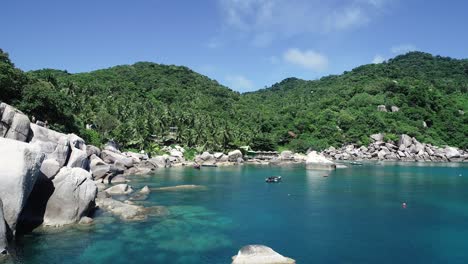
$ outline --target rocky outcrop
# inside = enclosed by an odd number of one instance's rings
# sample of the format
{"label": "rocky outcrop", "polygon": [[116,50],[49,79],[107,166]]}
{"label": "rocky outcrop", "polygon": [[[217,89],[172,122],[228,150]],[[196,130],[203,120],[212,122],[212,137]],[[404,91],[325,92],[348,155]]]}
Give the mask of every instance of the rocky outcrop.
{"label": "rocky outcrop", "polygon": [[41,153],[36,146],[18,141],[9,139],[0,138],[0,198],[3,203],[3,211],[5,219],[9,229],[14,233],[18,218],[29,196],[40,173],[40,167],[45,155]]}
{"label": "rocky outcrop", "polygon": [[317,153],[316,151],[312,151],[307,155],[307,159],[305,163],[307,169],[331,170],[337,169],[336,168],[336,164],[332,161],[326,158],[326,157],[321,154]]}
{"label": "rocky outcrop", "polygon": [[54,190],[47,203],[44,218],[44,225],[53,226],[60,226],[77,222],[84,216],[86,216],[94,206],[94,201],[97,194],[97,189],[96,185],[93,181],[90,173],[80,168],[69,168],[63,167],[53,180]]}
{"label": "rocky outcrop", "polygon": [[241,248],[236,256],[232,256],[232,264],[292,264],[297,263],[293,259],[285,257],[266,246],[262,245],[249,245]]}
{"label": "rocky outcrop", "polygon": [[351,144],[338,149],[333,148],[329,148],[323,151],[322,154],[331,159],[338,160],[379,160],[402,161],[417,161],[440,162],[459,162],[468,161],[468,152],[463,150],[452,147],[439,147],[419,142],[418,140],[407,135],[403,134],[399,138],[397,143],[391,141],[385,142],[382,140],[376,140],[373,138],[374,142],[367,146],[358,147]]}

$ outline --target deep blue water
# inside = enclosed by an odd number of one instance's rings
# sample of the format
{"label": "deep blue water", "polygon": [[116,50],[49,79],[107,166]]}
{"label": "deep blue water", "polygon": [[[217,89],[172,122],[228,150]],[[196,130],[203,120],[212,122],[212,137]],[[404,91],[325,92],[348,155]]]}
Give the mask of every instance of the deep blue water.
{"label": "deep blue water", "polygon": [[[250,166],[215,168],[203,168],[199,171],[189,168],[175,168],[157,171],[154,175],[146,177],[138,176],[132,177],[132,184],[136,189],[145,185],[156,187],[192,184],[207,186],[206,190],[164,191],[153,191],[143,205],[166,205],[170,214],[164,217],[151,217],[147,221],[126,223],[104,213],[97,217],[93,227],[71,227],[54,230],[39,230],[22,238],[17,244],[16,261],[22,263],[229,263],[240,247],[249,244],[266,244],[283,255],[296,259],[298,263],[468,263],[468,164],[384,164],[371,163],[330,172],[329,177],[323,177],[325,172],[310,171],[300,167],[264,167]],[[284,183],[276,184],[264,183],[264,177],[281,174]],[[403,201],[407,203],[407,208],[402,208]]]}

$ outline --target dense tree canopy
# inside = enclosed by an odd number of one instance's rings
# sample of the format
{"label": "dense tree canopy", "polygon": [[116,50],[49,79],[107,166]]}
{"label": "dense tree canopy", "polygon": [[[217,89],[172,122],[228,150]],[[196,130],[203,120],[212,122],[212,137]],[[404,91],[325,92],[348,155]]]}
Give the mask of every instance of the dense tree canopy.
{"label": "dense tree canopy", "polygon": [[[400,56],[381,64],[364,65],[338,76],[330,76],[314,81],[289,78],[266,89],[241,95],[216,82],[185,67],[142,62],[85,73],[71,74],[65,71],[47,69],[24,73],[13,65],[6,54],[0,50],[0,100],[15,105],[25,112],[49,123],[59,130],[78,133],[93,144],[99,144],[113,138],[126,148],[153,149],[163,144],[177,143],[198,149],[224,150],[250,144],[253,148],[268,150],[283,148],[304,151],[310,148],[321,149],[331,145],[338,146],[345,143],[367,144],[371,133],[384,132],[392,139],[396,134],[405,133],[415,137],[422,141],[439,145],[447,144],[468,149],[468,114],[464,114],[468,109],[468,60],[459,60],[415,52]],[[388,112],[377,111],[377,105],[386,105]],[[397,112],[391,112],[391,105],[401,109]]]}

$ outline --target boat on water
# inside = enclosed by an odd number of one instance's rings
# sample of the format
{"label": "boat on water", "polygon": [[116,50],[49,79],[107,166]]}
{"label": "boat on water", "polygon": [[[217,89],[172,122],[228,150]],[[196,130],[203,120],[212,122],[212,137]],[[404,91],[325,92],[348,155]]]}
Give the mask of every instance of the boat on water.
{"label": "boat on water", "polygon": [[277,183],[281,182],[282,179],[281,176],[272,176],[267,178],[266,177],[265,182],[270,183]]}
{"label": "boat on water", "polygon": [[361,166],[364,164],[359,162],[354,161],[349,163],[352,165],[357,166]]}

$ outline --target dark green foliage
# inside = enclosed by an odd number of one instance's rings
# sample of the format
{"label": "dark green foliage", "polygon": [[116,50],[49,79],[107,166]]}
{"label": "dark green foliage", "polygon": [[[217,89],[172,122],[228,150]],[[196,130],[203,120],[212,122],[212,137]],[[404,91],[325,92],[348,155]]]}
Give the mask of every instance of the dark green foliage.
{"label": "dark green foliage", "polygon": [[[248,145],[257,150],[269,150],[289,148],[295,151],[304,152],[309,148],[318,150],[331,146],[339,146],[345,143],[369,144],[369,134],[384,132],[389,139],[395,140],[397,135],[405,133],[422,141],[439,145],[445,144],[468,148],[468,114],[460,114],[459,109],[468,113],[468,61],[441,57],[419,52],[414,52],[394,58],[383,64],[364,65],[342,75],[325,77],[315,81],[306,81],[295,78],[289,78],[266,89],[241,95],[185,67],[142,62],[85,73],[71,74],[65,71],[47,69],[25,73],[13,66],[6,53],[0,52],[0,100],[14,105],[41,120],[46,120],[56,129],[76,132],[93,144],[99,145],[109,139],[117,140],[124,149],[144,149],[153,154],[161,153],[161,146],[177,143],[198,151],[209,150],[222,151]],[[400,112],[377,112],[377,105],[385,105],[390,110],[391,106],[399,106]],[[84,129],[85,125],[91,125],[93,130]]]}

